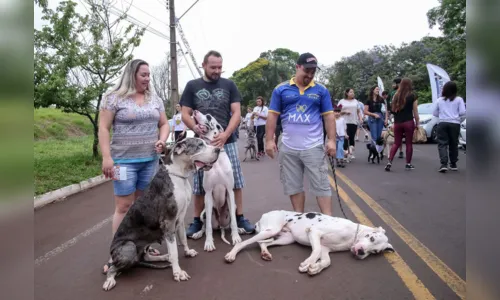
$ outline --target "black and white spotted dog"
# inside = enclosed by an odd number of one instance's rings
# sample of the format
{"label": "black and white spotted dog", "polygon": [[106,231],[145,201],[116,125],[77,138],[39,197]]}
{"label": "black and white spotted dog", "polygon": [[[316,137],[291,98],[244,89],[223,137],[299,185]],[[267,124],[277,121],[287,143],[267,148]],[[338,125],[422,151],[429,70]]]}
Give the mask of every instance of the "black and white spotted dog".
{"label": "black and white spotted dog", "polygon": [[[174,280],[178,281],[187,280],[191,277],[179,266],[176,236],[177,234],[184,249],[184,254],[189,257],[197,256],[197,251],[188,247],[184,223],[185,215],[190,203],[192,193],[189,175],[192,171],[200,169],[210,170],[219,157],[220,149],[207,144],[204,140],[197,138],[186,138],[181,141],[176,142],[165,160],[165,165],[161,165],[144,194],[137,199],[129,209],[114,235],[110,248],[112,263],[107,273],[107,278],[103,285],[103,290],[111,290],[116,284],[115,276],[122,271],[138,265],[145,265],[144,262],[167,261],[171,263]],[[150,255],[147,249],[154,243],[162,243],[164,240],[167,244],[168,254],[157,256]]]}

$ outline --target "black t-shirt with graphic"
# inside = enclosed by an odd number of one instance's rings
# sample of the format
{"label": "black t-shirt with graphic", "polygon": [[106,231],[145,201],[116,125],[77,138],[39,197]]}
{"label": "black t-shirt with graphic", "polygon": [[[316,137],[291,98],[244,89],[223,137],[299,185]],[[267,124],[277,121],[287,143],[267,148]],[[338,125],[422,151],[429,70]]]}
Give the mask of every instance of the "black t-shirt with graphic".
{"label": "black t-shirt with graphic", "polygon": [[[233,81],[221,77],[217,82],[208,82],[200,78],[188,82],[182,94],[180,101],[180,105],[192,108],[193,110],[197,110],[204,114],[211,114],[224,129],[226,129],[229,123],[231,116],[231,104],[241,102],[241,97],[237,87]],[[233,133],[232,133],[226,142],[226,144],[235,142]]]}

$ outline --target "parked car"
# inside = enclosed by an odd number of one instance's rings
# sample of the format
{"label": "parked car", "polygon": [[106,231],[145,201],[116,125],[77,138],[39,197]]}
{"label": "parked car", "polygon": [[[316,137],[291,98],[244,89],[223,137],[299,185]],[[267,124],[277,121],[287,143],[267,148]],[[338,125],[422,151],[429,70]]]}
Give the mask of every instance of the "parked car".
{"label": "parked car", "polygon": [[466,120],[465,120],[461,123],[460,128],[459,143],[459,147],[464,148],[462,149],[466,150]]}
{"label": "parked car", "polygon": [[433,117],[434,103],[424,103],[418,105],[418,111],[420,119],[420,126],[425,130],[426,134],[428,140],[433,142],[437,140],[437,125],[439,122],[439,118],[434,116]]}

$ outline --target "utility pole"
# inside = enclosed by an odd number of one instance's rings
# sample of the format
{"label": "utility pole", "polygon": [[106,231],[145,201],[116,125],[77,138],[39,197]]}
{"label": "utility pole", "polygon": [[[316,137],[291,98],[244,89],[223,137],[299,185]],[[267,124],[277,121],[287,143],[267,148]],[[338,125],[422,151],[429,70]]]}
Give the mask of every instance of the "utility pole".
{"label": "utility pole", "polygon": [[175,11],[174,0],[166,0],[170,15],[170,20],[169,24],[170,28],[170,70],[171,74],[170,79],[170,89],[171,93],[170,95],[170,99],[172,106],[172,112],[175,113],[175,105],[179,102],[178,83],[177,53],[176,44],[177,46],[176,37],[176,22]]}

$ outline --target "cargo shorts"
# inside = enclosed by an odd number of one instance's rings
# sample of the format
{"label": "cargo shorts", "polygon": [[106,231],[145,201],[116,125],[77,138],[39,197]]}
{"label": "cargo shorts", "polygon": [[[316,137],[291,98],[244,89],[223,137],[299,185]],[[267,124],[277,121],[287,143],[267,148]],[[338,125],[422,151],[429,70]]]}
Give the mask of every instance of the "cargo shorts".
{"label": "cargo shorts", "polygon": [[280,179],[283,185],[285,195],[290,196],[303,192],[304,173],[306,173],[310,183],[310,193],[317,197],[330,196],[332,195],[330,183],[328,176],[328,161],[325,155],[324,145],[322,144],[307,150],[295,150],[288,147],[280,142],[278,157],[280,170]]}

